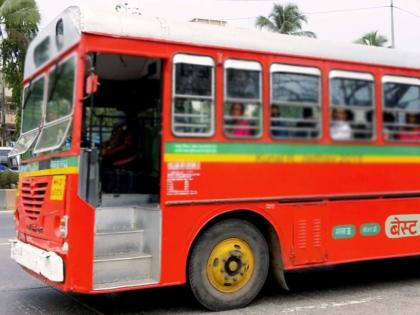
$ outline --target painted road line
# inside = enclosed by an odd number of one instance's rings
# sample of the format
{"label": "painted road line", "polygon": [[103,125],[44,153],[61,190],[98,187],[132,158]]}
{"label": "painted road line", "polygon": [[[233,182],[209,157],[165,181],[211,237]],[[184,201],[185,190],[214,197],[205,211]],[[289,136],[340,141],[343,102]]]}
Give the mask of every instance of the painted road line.
{"label": "painted road line", "polygon": [[353,300],[338,302],[322,303],[313,305],[301,306],[283,309],[280,313],[295,313],[303,311],[318,310],[322,310],[348,306],[368,303],[380,300],[384,299],[383,298],[382,296],[372,296],[374,297],[369,297],[358,300]]}
{"label": "painted road line", "polygon": [[0,243],[0,246],[5,246],[10,245],[10,243]]}

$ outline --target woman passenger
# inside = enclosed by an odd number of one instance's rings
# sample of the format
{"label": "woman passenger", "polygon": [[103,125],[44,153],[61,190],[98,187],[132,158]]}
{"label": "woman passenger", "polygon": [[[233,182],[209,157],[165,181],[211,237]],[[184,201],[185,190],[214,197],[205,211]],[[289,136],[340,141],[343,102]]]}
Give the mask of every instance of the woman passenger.
{"label": "woman passenger", "polygon": [[243,103],[236,102],[231,105],[230,112],[231,119],[230,123],[231,127],[230,135],[237,137],[245,137],[250,136],[252,135],[250,123],[245,119],[244,118],[244,114],[245,108]]}

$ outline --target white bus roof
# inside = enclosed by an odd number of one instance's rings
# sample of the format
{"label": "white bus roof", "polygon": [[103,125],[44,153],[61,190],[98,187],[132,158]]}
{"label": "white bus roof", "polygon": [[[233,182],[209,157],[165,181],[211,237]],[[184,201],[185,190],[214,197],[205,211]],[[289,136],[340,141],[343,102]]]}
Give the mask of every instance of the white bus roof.
{"label": "white bus roof", "polygon": [[37,65],[33,62],[35,49],[46,37],[51,37],[50,49],[52,50],[50,60],[56,56],[59,51],[55,46],[56,22],[62,19],[64,23],[64,37],[65,41],[63,49],[70,47],[78,42],[81,33],[89,33],[120,37],[140,38],[158,40],[210,47],[221,47],[264,52],[342,61],[398,67],[420,69],[420,53],[406,52],[393,49],[373,47],[354,44],[344,44],[321,40],[280,34],[250,29],[185,22],[176,22],[154,17],[115,12],[102,12],[100,8],[93,11],[87,8],[75,7],[69,7],[45,28],[43,29],[29,46],[25,68],[25,78],[29,77],[41,65]]}

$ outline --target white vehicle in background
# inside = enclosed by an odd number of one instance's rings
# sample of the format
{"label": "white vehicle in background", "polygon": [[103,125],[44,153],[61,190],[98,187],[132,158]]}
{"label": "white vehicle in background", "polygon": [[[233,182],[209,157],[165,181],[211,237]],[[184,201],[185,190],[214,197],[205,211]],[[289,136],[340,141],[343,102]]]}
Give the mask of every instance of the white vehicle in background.
{"label": "white vehicle in background", "polygon": [[9,157],[9,153],[11,152],[13,148],[11,147],[0,147],[0,170],[4,167],[6,167],[10,169],[17,170],[19,165],[19,158],[17,157]]}

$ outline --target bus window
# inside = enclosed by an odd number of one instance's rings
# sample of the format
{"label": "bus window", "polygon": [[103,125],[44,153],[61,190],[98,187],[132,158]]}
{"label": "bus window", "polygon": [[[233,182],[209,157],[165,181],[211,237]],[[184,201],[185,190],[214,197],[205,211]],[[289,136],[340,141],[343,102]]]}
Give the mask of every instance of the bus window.
{"label": "bus window", "polygon": [[386,140],[408,142],[420,142],[420,79],[404,77],[385,76],[382,78],[383,88],[383,129]]}
{"label": "bus window", "polygon": [[21,134],[9,156],[17,156],[26,152],[34,143],[39,133],[39,128],[41,123],[43,110],[44,91],[45,85],[45,77],[41,77],[28,85],[24,90],[22,118]]}
{"label": "bus window", "polygon": [[70,132],[71,126],[71,114],[73,110],[74,87],[75,77],[75,57],[73,56],[61,63],[49,73],[48,86],[48,94],[46,112],[45,123],[34,149],[35,153],[50,151],[59,149],[68,150],[71,146]]}
{"label": "bus window", "polygon": [[42,108],[44,89],[45,78],[42,77],[24,89],[24,99],[23,104],[24,108],[22,120],[22,134],[38,128],[40,125],[42,117]]}
{"label": "bus window", "polygon": [[373,77],[371,74],[342,71],[332,71],[330,74],[330,133],[332,140],[370,140],[374,138],[374,98]]}
{"label": "bus window", "polygon": [[75,58],[73,57],[56,67],[49,75],[48,94],[48,100],[46,112],[46,122],[48,123],[58,119],[62,118],[71,114],[73,106],[74,83],[75,69]]}
{"label": "bus window", "polygon": [[271,76],[271,89],[270,128],[272,137],[278,139],[308,139],[319,138],[321,129],[320,100],[320,70],[316,68],[303,67],[275,64],[270,68]]}
{"label": "bus window", "polygon": [[174,90],[172,113],[172,130],[175,135],[180,136],[211,136],[214,131],[214,61],[209,57],[186,55],[177,54],[174,58]]}
{"label": "bus window", "polygon": [[224,129],[226,136],[234,138],[249,138],[261,136],[262,98],[262,91],[261,76],[262,68],[260,64],[256,62],[232,60],[225,61],[225,93],[224,116]]}

